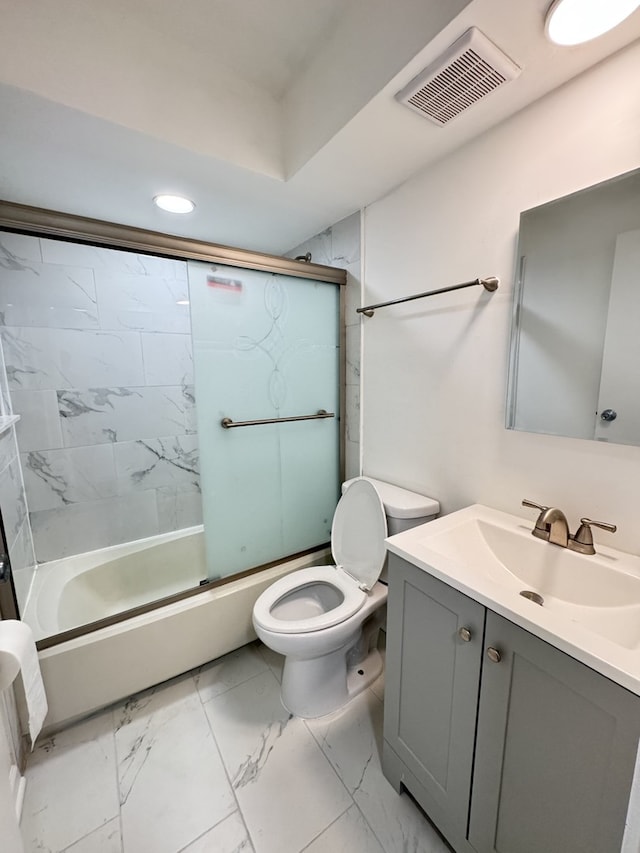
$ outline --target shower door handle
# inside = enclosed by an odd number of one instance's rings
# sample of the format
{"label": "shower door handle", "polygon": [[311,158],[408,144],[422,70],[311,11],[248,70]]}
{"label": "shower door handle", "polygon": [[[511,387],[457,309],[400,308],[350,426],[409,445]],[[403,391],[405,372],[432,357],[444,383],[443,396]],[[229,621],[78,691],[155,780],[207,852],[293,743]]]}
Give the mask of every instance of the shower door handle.
{"label": "shower door handle", "polygon": [[321,419],[334,418],[335,413],[320,409],[317,413],[309,415],[284,417],[280,418],[271,418],[255,420],[239,421],[234,421],[230,418],[226,417],[220,421],[220,425],[225,429],[240,427],[284,423],[288,422],[305,421]]}

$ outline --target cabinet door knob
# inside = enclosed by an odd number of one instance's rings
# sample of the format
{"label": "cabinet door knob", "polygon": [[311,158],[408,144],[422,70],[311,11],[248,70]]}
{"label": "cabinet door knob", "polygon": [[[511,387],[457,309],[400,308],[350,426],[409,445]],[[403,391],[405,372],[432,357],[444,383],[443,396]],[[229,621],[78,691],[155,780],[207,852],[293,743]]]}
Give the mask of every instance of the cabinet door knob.
{"label": "cabinet door knob", "polygon": [[466,627],[461,627],[458,632],[458,635],[461,640],[465,642],[470,642],[472,635],[471,630]]}
{"label": "cabinet door knob", "polygon": [[501,653],[496,649],[490,646],[487,650],[487,655],[490,660],[495,663],[499,663],[501,660]]}

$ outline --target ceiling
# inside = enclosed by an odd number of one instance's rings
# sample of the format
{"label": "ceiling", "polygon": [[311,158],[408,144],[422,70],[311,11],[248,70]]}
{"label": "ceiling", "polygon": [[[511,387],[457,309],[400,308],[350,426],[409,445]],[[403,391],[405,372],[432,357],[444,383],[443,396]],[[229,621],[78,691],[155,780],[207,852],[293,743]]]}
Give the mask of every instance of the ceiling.
{"label": "ceiling", "polygon": [[[640,11],[610,34],[578,48],[558,48],[547,42],[542,31],[548,0],[345,0],[112,0],[0,0],[0,198],[229,245],[280,253],[381,196],[418,171],[640,37]],[[440,129],[397,103],[393,95],[472,25],[479,28],[523,69],[521,75]],[[157,210],[150,201],[159,192],[181,192],[196,201],[196,212],[182,218]]]}

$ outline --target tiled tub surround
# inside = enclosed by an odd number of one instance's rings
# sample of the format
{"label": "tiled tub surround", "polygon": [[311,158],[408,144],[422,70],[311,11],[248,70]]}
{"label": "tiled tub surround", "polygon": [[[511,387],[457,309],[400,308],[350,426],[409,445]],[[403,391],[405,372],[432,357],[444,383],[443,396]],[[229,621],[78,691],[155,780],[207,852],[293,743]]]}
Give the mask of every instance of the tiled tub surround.
{"label": "tiled tub surround", "polygon": [[26,851],[136,853],[300,853],[449,853],[449,849],[407,795],[398,796],[383,776],[380,765],[383,676],[344,709],[319,720],[292,719],[279,702],[282,658],[259,644],[251,645],[132,698],[73,726],[40,744],[29,759],[23,826]]}
{"label": "tiled tub surround", "polygon": [[287,255],[294,257],[311,252],[312,262],[347,269],[347,278],[345,304],[346,350],[347,369],[346,374],[346,427],[345,470],[346,480],[361,473],[360,456],[360,377],[361,317],[355,310],[361,305],[361,215],[356,212],[291,250]]}
{"label": "tiled tub surround", "polygon": [[4,352],[14,413],[22,415],[17,431],[37,560],[44,562],[202,523],[186,264],[179,261],[29,236],[0,233],[0,292]]}
{"label": "tiled tub surround", "polygon": [[15,430],[13,426],[0,433],[0,503],[16,592],[20,601],[25,602],[31,585],[35,569],[35,557],[31,530],[27,514],[27,506]]}

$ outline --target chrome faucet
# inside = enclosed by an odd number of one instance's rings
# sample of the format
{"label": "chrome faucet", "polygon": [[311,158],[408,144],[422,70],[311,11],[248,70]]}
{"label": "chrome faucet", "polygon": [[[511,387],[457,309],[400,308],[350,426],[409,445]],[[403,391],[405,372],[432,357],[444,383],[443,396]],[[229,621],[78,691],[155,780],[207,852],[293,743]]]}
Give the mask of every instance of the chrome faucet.
{"label": "chrome faucet", "polygon": [[616,525],[604,522],[600,522],[585,518],[580,519],[581,524],[574,536],[570,534],[566,517],[560,509],[539,505],[524,498],[521,505],[537,509],[540,513],[531,535],[562,547],[566,547],[579,553],[589,555],[595,554],[591,526],[595,526],[609,532],[615,533],[617,529]]}

